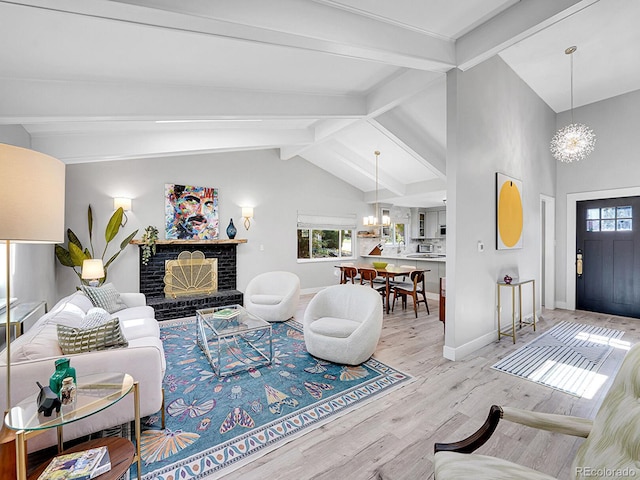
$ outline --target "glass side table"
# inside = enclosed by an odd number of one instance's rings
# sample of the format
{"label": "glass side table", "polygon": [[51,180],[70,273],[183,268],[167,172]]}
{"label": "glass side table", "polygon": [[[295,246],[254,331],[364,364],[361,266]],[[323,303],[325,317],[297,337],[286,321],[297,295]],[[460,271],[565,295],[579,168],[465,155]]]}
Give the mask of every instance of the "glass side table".
{"label": "glass side table", "polygon": [[[16,439],[17,474],[19,480],[27,480],[27,452],[26,443],[28,439],[50,428],[57,428],[58,442],[58,451],[63,453],[63,427],[68,424],[91,416],[113,405],[130,393],[134,392],[135,436],[136,444],[134,453],[124,464],[125,468],[122,473],[126,472],[130,465],[137,461],[138,480],[141,474],[139,385],[130,375],[123,373],[102,373],[93,375],[77,376],[76,400],[74,405],[62,406],[59,413],[53,412],[49,418],[38,412],[37,398],[39,391],[35,391],[33,395],[22,401],[10,409],[5,418],[5,424],[10,428],[17,431]],[[76,446],[73,450],[100,447],[100,441],[109,447],[111,440],[104,438],[93,442]],[[117,472],[112,466],[112,470],[114,476]],[[112,458],[112,465],[117,463]],[[132,446],[131,441],[125,440]]]}
{"label": "glass side table", "polygon": [[249,312],[243,307],[239,305],[196,310],[197,342],[213,368],[216,375],[220,377],[230,375],[237,372],[268,365],[272,362],[272,327],[270,323]]}

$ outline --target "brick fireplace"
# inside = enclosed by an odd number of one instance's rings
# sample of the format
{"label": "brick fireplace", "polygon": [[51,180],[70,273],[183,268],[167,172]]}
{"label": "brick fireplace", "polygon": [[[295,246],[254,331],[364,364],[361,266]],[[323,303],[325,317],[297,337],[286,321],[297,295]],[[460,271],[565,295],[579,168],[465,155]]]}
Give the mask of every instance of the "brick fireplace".
{"label": "brick fireplace", "polygon": [[[145,294],[147,298],[147,304],[153,307],[158,321],[191,316],[195,316],[195,310],[200,309],[235,304],[243,304],[243,293],[236,289],[236,280],[237,246],[242,243],[246,243],[246,239],[238,240],[216,240],[202,241],[176,240],[158,241],[156,245],[156,254],[152,256],[147,265],[143,265],[140,260],[140,292]],[[218,291],[211,294],[191,297],[165,298],[164,288],[165,262],[169,260],[175,260],[180,253],[186,251],[192,252],[197,251],[203,252],[206,258],[217,258]],[[140,247],[140,242],[136,242]]]}

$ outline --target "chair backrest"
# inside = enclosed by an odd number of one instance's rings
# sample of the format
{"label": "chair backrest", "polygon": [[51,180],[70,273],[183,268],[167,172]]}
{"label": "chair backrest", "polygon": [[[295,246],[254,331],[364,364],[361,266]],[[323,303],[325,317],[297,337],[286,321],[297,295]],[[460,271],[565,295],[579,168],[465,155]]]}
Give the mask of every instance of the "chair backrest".
{"label": "chair backrest", "polygon": [[323,317],[329,317],[347,319],[360,323],[364,323],[376,318],[376,316],[382,316],[382,304],[380,300],[380,295],[374,290],[367,286],[357,284],[353,285],[347,284],[345,285],[335,285],[327,287],[316,294],[311,300],[308,305],[304,315],[306,323],[308,317],[311,321]]}
{"label": "chair backrest", "polygon": [[[594,419],[592,430],[587,438],[580,446],[574,459],[571,471],[572,478],[584,478],[587,468],[591,472],[609,472],[613,469],[621,474],[615,478],[635,478],[640,460],[640,449],[638,448],[640,436],[640,344],[636,344],[628,351],[620,368]],[[613,478],[604,474],[589,477],[598,479]]]}
{"label": "chair backrest", "polygon": [[272,294],[285,294],[289,292],[300,288],[300,281],[298,276],[292,272],[284,271],[270,271],[259,274],[250,280],[245,290],[245,295],[261,294],[265,293]]}
{"label": "chair backrest", "polygon": [[360,284],[364,284],[368,282],[371,287],[374,287],[374,280],[377,276],[377,271],[374,269],[365,268],[361,268],[359,269],[360,277]]}
{"label": "chair backrest", "polygon": [[342,272],[342,279],[341,283],[346,283],[350,282],[353,284],[355,283],[355,279],[358,273],[358,272],[357,268],[350,266],[341,266],[340,268]]}
{"label": "chair backrest", "polygon": [[415,270],[410,273],[410,277],[412,284],[413,282],[413,287],[414,291],[417,291],[421,289],[424,290],[424,271],[422,270]]}

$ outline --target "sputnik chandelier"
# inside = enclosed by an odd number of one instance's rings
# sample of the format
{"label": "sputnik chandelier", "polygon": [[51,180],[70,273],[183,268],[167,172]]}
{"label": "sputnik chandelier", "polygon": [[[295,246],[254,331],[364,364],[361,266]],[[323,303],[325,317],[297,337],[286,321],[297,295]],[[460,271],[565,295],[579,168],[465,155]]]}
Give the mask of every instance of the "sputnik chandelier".
{"label": "sputnik chandelier", "polygon": [[582,160],[588,156],[594,149],[596,141],[595,135],[589,127],[583,124],[578,123],[574,123],[573,114],[573,53],[577,50],[577,46],[572,46],[565,49],[565,54],[570,55],[571,61],[571,123],[557,131],[551,141],[550,148],[553,155],[556,159],[564,163],[570,163]]}

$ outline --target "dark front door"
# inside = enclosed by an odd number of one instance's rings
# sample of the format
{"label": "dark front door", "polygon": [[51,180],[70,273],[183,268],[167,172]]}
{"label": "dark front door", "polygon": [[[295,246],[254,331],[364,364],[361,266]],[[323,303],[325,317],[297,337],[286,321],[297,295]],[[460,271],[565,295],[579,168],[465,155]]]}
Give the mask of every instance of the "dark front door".
{"label": "dark front door", "polygon": [[[640,197],[626,197],[612,199],[577,202],[576,300],[576,305],[578,309],[640,318]],[[582,255],[582,275],[579,270],[578,254]]]}

